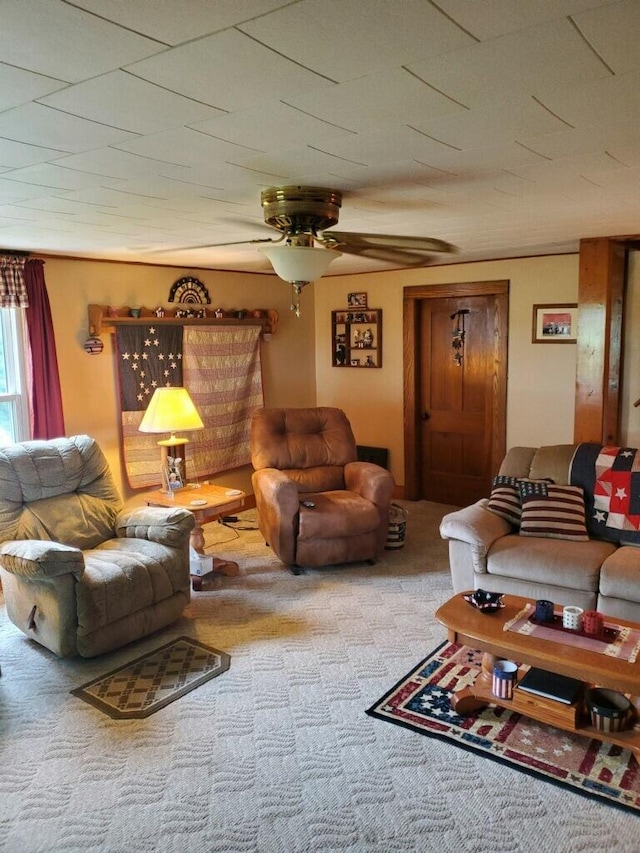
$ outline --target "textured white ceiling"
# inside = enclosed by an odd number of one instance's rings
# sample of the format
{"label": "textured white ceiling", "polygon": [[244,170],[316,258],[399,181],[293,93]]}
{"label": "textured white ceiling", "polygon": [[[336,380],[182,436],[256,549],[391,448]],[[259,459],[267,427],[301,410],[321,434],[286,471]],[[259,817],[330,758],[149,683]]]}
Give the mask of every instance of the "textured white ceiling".
{"label": "textured white ceiling", "polygon": [[[582,237],[640,233],[640,74],[637,70],[640,20],[639,0],[284,0],[2,0],[0,36],[0,248],[233,270],[265,270],[266,262],[253,245],[191,249],[183,248],[277,235],[263,224],[259,193],[265,186],[293,184],[327,186],[345,193],[338,229],[435,237],[456,244],[459,253],[443,262],[574,251]],[[345,255],[333,261],[328,274],[385,269],[390,265]]]}

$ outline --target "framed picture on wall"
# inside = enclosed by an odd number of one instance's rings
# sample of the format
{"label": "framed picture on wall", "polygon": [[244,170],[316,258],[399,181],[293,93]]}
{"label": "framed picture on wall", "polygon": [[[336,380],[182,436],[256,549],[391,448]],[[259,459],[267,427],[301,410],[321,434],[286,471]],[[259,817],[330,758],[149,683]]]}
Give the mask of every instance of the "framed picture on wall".
{"label": "framed picture on wall", "polygon": [[577,337],[577,304],[549,304],[542,305],[538,304],[533,307],[532,343],[576,343]]}
{"label": "framed picture on wall", "polygon": [[348,294],[347,304],[349,308],[367,308],[367,292],[353,292]]}

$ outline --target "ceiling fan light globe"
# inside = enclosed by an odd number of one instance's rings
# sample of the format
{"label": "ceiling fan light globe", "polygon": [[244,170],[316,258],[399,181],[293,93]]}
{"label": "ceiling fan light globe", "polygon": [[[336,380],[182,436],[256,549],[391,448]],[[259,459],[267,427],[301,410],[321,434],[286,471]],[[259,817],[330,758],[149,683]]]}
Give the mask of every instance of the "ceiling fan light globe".
{"label": "ceiling fan light globe", "polygon": [[269,259],[277,275],[282,279],[290,283],[310,283],[322,277],[326,272],[331,261],[341,254],[338,252],[321,248],[283,245],[263,247],[257,249]]}

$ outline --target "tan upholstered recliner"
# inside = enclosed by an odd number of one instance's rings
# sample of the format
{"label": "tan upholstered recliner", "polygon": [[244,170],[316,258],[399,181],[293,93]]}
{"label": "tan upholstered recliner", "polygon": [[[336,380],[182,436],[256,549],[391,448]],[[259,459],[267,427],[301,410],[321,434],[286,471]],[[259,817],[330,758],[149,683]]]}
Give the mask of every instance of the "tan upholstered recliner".
{"label": "tan upholstered recliner", "polygon": [[383,468],[371,463],[357,461],[356,444],[350,424],[344,412],[335,408],[261,409],[254,413],[251,428],[251,454],[254,471],[252,480],[261,532],[282,562],[298,574],[297,567],[326,565],[376,559],[384,548],[388,531],[388,514],[395,484],[392,475]]}
{"label": "tan upholstered recliner", "polygon": [[180,615],[190,599],[189,535],[196,519],[187,509],[137,508],[124,511],[104,454],[93,439],[82,435],[48,441],[32,441],[0,448],[0,572],[9,619],[28,636],[60,656],[94,656],[119,647],[168,625]]}

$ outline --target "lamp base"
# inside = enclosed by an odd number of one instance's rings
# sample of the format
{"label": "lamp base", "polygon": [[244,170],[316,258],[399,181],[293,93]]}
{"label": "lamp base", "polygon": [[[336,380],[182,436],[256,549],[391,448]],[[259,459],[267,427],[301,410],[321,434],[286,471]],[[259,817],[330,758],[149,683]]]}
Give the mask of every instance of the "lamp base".
{"label": "lamp base", "polygon": [[[189,443],[189,439],[172,435],[171,437],[157,442],[161,449],[161,475],[162,491],[168,494],[171,494],[178,489],[183,488],[186,483],[186,462],[185,458],[184,447]],[[169,463],[169,459],[174,460],[180,460],[184,466],[184,476],[180,470],[180,462],[175,462]]]}

